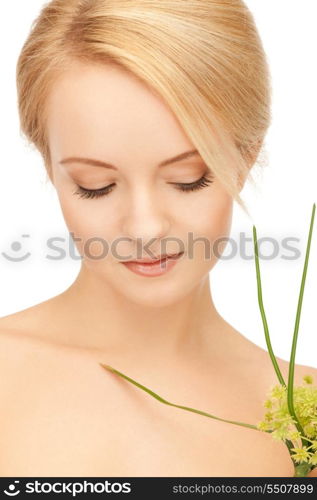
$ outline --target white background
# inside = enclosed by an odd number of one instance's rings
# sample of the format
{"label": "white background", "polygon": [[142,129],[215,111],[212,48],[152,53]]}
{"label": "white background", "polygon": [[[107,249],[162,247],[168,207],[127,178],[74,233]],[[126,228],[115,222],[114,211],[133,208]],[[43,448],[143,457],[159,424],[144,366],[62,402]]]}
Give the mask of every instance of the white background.
{"label": "white background", "polygon": [[[252,216],[250,220],[235,203],[231,237],[236,240],[242,231],[251,239],[247,245],[247,254],[251,257],[248,261],[239,256],[230,260],[220,260],[210,275],[213,297],[217,308],[226,320],[253,342],[266,348],[257,298],[255,267],[253,256],[252,225],[256,225],[258,238],[268,237],[275,238],[277,243],[277,258],[260,261],[264,303],[275,354],[285,359],[289,358],[312,206],[317,200],[316,150],[317,83],[316,60],[317,34],[316,25],[317,5],[315,0],[247,0],[247,4],[254,16],[266,51],[272,75],[273,97],[273,120],[266,139],[265,147],[267,159],[265,165],[256,167],[258,187],[256,191],[247,184],[241,194]],[[43,0],[29,0],[25,2],[2,2],[0,38],[2,70],[0,85],[1,113],[0,123],[1,131],[0,207],[1,219],[0,256],[0,317],[34,305],[62,292],[71,284],[79,270],[80,262],[69,258],[55,261],[45,258],[47,237],[58,236],[68,239],[68,234],[54,189],[46,180],[46,176],[40,155],[26,144],[19,131],[16,97],[15,74],[17,58],[34,19],[43,5]],[[301,364],[317,367],[317,223],[316,219],[303,304],[296,361]],[[288,237],[298,238],[293,244],[300,252],[300,257],[295,260],[285,260],[280,257],[294,254],[282,248],[282,239]],[[30,252],[31,256],[23,262],[14,263],[5,258],[2,251],[15,258]],[[265,244],[259,248],[264,256],[272,255],[272,244]],[[22,248],[19,252],[11,248],[12,242],[21,242]],[[229,243],[224,255],[230,254]]]}

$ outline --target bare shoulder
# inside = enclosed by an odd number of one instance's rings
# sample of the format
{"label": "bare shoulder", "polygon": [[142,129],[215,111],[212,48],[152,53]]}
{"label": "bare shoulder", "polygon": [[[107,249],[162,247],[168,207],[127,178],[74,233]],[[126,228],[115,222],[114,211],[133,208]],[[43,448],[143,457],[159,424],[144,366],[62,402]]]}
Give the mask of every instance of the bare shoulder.
{"label": "bare shoulder", "polygon": [[[278,384],[279,382],[271,359],[268,350],[259,346],[247,338],[240,332],[231,327],[230,331],[235,332],[237,340],[234,345],[234,358],[232,362],[237,364],[242,373],[245,373],[246,377],[253,377],[257,381],[260,392],[267,390],[274,384]],[[294,385],[301,385],[303,382],[303,376],[310,375],[313,379],[313,383],[317,385],[317,367],[308,366],[303,364],[295,363],[294,376]],[[289,368],[289,361],[276,356],[277,363],[285,382],[287,385]]]}
{"label": "bare shoulder", "polygon": [[59,332],[64,331],[63,326],[67,319],[67,314],[63,313],[68,310],[63,300],[63,292],[49,299],[8,315],[0,317],[0,342],[5,342],[8,349],[10,345],[17,347],[17,342],[21,347],[27,347],[33,341],[45,343],[46,345],[63,344],[62,337],[59,337]]}
{"label": "bare shoulder", "polygon": [[[304,377],[308,375],[312,377],[314,385],[317,385],[317,368],[311,366],[300,364],[295,363],[294,372],[294,385],[302,385]],[[287,385],[287,383],[289,368],[289,361],[279,358],[277,358],[278,363],[282,374],[285,381]]]}
{"label": "bare shoulder", "polygon": [[[11,328],[6,328],[0,325],[0,401],[1,405],[0,424],[2,429],[6,429],[7,424],[11,421],[12,416],[16,411],[16,403],[23,394],[27,395],[28,390],[32,387],[32,383],[29,383],[29,378],[32,373],[32,370],[35,364],[35,359],[37,354],[36,350],[28,340],[27,336],[21,335],[18,330]],[[3,435],[0,435],[0,442],[2,446]]]}
{"label": "bare shoulder", "polygon": [[298,376],[302,379],[305,375],[310,375],[313,377],[313,381],[316,386],[317,384],[317,368],[315,367],[304,365],[296,365],[296,368]]}
{"label": "bare shoulder", "polygon": [[0,373],[2,374],[10,372],[14,373],[18,367],[20,370],[28,362],[32,360],[36,354],[35,342],[40,342],[44,340],[43,327],[39,327],[43,322],[42,316],[43,316],[41,304],[37,305],[2,317],[0,317]]}
{"label": "bare shoulder", "polygon": [[11,327],[4,327],[0,322],[0,398],[3,403],[5,396],[16,390],[20,391],[35,368],[41,364],[40,360],[44,360],[44,354],[47,349],[43,349],[46,343],[36,340],[36,337],[29,336],[27,332]]}
{"label": "bare shoulder", "polygon": [[27,387],[31,387],[32,379],[37,380],[36,387],[39,385],[41,374],[45,372],[45,378],[47,379],[50,368],[61,362],[66,350],[63,345],[59,345],[49,338],[47,332],[50,328],[50,319],[52,319],[52,298],[50,300],[40,303],[26,309],[1,317],[0,318],[0,399],[4,402],[5,395],[9,395],[13,390],[21,392],[23,386]]}
{"label": "bare shoulder", "polygon": [[17,330],[10,328],[6,328],[0,325],[0,377],[2,381],[1,388],[3,385],[4,381],[8,379],[8,374],[10,373],[15,374],[17,368],[21,369],[32,356],[33,351],[29,348],[28,337],[23,335]]}
{"label": "bare shoulder", "polygon": [[[27,422],[26,411],[28,409],[31,421],[36,413],[35,409],[43,406],[44,412],[46,403],[50,399],[61,400],[60,411],[68,402],[69,395],[82,402],[93,387],[103,395],[105,391],[109,394],[115,393],[114,384],[110,374],[102,373],[103,377],[100,376],[101,368],[95,360],[90,358],[80,351],[51,341],[40,335],[33,335],[22,328],[5,327],[0,324],[0,401],[2,409],[0,413],[0,427],[7,430],[7,436],[12,436],[13,426],[18,425],[17,421]],[[4,438],[0,432],[0,449]]]}
{"label": "bare shoulder", "polygon": [[[62,309],[59,303],[59,296],[58,296],[28,308],[6,316],[0,317],[0,402],[5,391],[17,390],[20,394],[23,386],[28,391],[40,390],[46,384],[62,383],[67,378],[70,383],[75,383],[77,379],[81,379],[84,372],[88,376],[99,376],[101,369],[96,361],[96,357],[79,347],[75,347],[65,341],[65,337],[60,332],[65,333],[64,315],[59,313]],[[112,378],[110,374],[103,373],[103,380],[112,382]]]}
{"label": "bare shoulder", "polygon": [[[264,350],[255,357],[253,364],[259,374],[258,381],[259,379],[259,387],[262,392],[265,391],[266,395],[274,385],[278,385],[280,382],[274,368],[268,352]],[[307,365],[295,363],[294,372],[294,386],[302,386],[304,383],[304,376],[311,376],[313,380],[313,384],[317,386],[317,368]],[[283,378],[286,385],[288,384],[289,369],[290,363],[284,359],[276,356],[277,363]]]}
{"label": "bare shoulder", "polygon": [[29,307],[7,315],[0,317],[0,332],[5,331],[15,333],[30,335],[40,335],[43,330],[45,322],[48,327],[51,320],[52,321],[54,317],[54,312],[56,309],[56,304],[59,300],[60,295],[49,299]]}

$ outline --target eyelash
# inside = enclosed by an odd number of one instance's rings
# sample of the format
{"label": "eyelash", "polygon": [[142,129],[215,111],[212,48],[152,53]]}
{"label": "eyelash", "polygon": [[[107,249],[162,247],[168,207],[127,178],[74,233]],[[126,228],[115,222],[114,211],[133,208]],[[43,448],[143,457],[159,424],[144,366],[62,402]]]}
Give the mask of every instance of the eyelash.
{"label": "eyelash", "polygon": [[[195,191],[202,188],[206,187],[210,184],[213,183],[213,179],[209,178],[205,173],[199,180],[191,183],[169,183],[177,186],[177,189],[183,192]],[[116,185],[113,183],[106,187],[94,190],[90,190],[77,185],[78,189],[79,190],[72,194],[78,195],[82,198],[89,199],[102,197],[108,195],[112,190],[111,188]]]}

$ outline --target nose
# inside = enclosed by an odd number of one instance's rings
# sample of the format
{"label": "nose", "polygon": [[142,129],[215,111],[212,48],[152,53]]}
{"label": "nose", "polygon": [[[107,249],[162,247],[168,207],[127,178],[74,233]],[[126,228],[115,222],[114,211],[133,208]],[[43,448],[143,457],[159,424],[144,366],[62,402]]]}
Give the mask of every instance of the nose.
{"label": "nose", "polygon": [[125,206],[125,214],[123,218],[122,229],[125,236],[134,240],[139,239],[144,244],[153,239],[161,239],[169,233],[171,222],[168,215],[168,208],[159,197],[156,197],[150,190],[143,188],[136,191],[131,197],[130,203]]}

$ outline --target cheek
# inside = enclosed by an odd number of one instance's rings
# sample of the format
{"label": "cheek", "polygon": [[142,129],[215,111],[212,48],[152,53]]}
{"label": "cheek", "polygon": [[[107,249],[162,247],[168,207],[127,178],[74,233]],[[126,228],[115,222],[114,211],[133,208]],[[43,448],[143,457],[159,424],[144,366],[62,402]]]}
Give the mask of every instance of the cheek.
{"label": "cheek", "polygon": [[84,200],[70,194],[60,191],[58,195],[63,216],[67,227],[73,238],[80,255],[93,258],[104,257],[109,254],[109,250],[111,243],[115,237],[115,227],[116,221],[112,211],[102,207],[102,201]]}
{"label": "cheek", "polygon": [[193,238],[195,243],[190,245],[196,256],[206,255],[217,258],[222,254],[226,246],[231,227],[233,208],[233,202],[232,197],[223,192],[215,192],[210,195],[202,199],[200,203],[194,204],[187,211],[187,224],[188,232],[193,234],[191,238],[187,236],[189,243]]}
{"label": "cheek", "polygon": [[212,193],[208,193],[200,198],[194,198],[187,203],[183,210],[182,219],[186,221],[186,225],[189,229],[201,234],[207,234],[215,236],[220,235],[226,235],[230,230],[232,218],[233,204],[232,197],[221,191],[214,190]]}

